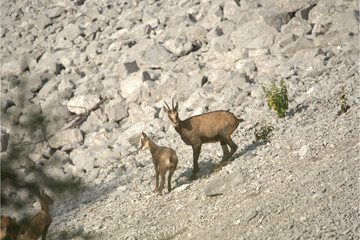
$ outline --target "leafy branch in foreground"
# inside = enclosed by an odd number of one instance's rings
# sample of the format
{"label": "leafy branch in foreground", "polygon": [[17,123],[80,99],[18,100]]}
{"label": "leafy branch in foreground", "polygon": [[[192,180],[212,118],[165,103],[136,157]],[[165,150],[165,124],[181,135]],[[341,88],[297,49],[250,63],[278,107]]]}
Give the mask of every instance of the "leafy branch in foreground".
{"label": "leafy branch in foreground", "polygon": [[[62,171],[59,167],[55,165],[58,161],[53,157],[54,161],[49,161],[50,157],[57,150],[50,147],[47,142],[49,135],[49,123],[57,123],[51,120],[36,107],[34,103],[23,98],[22,101],[1,106],[1,132],[2,136],[1,151],[1,208],[16,211],[28,207],[29,200],[36,197],[38,192],[45,188],[51,190],[52,194],[59,195],[67,193],[73,194],[78,190],[81,185],[80,181],[68,175],[61,175]],[[14,97],[10,94],[4,97],[10,98]],[[20,94],[25,94],[20,88],[19,90]],[[30,156],[40,156],[34,159]],[[60,175],[54,174],[53,170],[58,173]]]}

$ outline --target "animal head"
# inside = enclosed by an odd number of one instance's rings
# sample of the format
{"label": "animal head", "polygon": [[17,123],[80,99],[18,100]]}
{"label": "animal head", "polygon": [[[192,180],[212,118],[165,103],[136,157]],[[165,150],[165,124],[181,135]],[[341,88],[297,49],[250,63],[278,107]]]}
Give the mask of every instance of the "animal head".
{"label": "animal head", "polygon": [[141,138],[141,144],[139,149],[142,150],[150,149],[149,143],[149,139],[147,135],[143,132],[142,131],[143,138]]}
{"label": "animal head", "polygon": [[44,192],[44,189],[43,189],[40,195],[40,197],[41,201],[42,201],[48,206],[52,205],[54,202],[54,200]]}
{"label": "animal head", "polygon": [[166,106],[163,106],[164,111],[167,113],[170,120],[174,127],[178,127],[180,122],[180,120],[178,114],[178,101],[174,107],[174,99],[172,99],[172,109],[170,109],[170,108],[166,102],[164,102]]}

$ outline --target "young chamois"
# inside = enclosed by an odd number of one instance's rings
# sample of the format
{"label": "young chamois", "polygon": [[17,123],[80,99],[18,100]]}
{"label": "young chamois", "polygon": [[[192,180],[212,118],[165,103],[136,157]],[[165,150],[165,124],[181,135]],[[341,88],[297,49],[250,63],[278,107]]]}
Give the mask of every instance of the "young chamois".
{"label": "young chamois", "polygon": [[1,235],[0,233],[1,238],[0,239],[3,240],[16,240],[19,229],[20,228],[16,222],[15,219],[11,218],[12,217],[1,216]]}
{"label": "young chamois", "polygon": [[[191,145],[193,150],[193,171],[190,179],[193,180],[197,178],[197,172],[199,171],[198,160],[201,150],[202,143],[207,143],[220,142],[223,150],[223,157],[218,166],[214,168],[214,172],[219,171],[222,167],[226,165],[228,161],[235,152],[238,147],[232,140],[230,136],[233,132],[243,120],[236,118],[233,114],[228,111],[215,111],[191,117],[182,121],[178,115],[178,102],[174,108],[174,98],[172,101],[172,109],[164,102],[166,106],[163,107],[176,131],[179,133],[182,139],[187,145]],[[230,153],[227,144],[231,148]]]}
{"label": "young chamois", "polygon": [[47,195],[43,190],[41,194],[39,192],[39,198],[42,210],[35,215],[28,221],[22,225],[19,232],[18,237],[19,240],[37,240],[39,236],[42,236],[42,240],[45,240],[48,229],[52,221],[52,220],[49,213],[49,206],[53,204],[54,200]]}
{"label": "young chamois", "polygon": [[[159,195],[162,195],[162,191],[164,187],[165,181],[165,174],[169,169],[168,180],[168,191],[171,192],[171,178],[177,166],[178,160],[176,153],[173,149],[165,147],[158,146],[144,133],[142,133],[143,137],[141,140],[140,150],[144,150],[149,149],[151,153],[153,161],[155,167],[156,177],[156,187],[154,192],[159,192]],[[158,184],[159,180],[159,174],[161,177],[160,188]]]}

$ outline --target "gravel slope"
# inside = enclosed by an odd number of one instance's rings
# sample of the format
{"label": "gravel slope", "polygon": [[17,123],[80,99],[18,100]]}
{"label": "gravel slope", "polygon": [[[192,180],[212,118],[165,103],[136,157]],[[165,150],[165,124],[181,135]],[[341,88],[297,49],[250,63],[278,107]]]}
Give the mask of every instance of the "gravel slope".
{"label": "gravel slope", "polygon": [[[28,159],[54,178],[81,180],[85,185],[78,194],[71,196],[53,194],[56,203],[51,207],[52,222],[47,237],[54,239],[359,239],[359,74],[359,9],[357,1],[339,0],[212,0],[185,0],[176,2],[164,0],[72,1],[25,1],[17,2],[5,0],[1,4],[1,109],[12,118],[1,122],[1,157],[7,156],[12,143],[42,141],[41,133],[55,134],[48,142],[29,147]],[[245,120],[231,136],[239,147],[231,162],[219,172],[213,174],[212,169],[219,163],[222,153],[219,143],[203,145],[199,161],[199,180],[189,181],[192,169],[192,149],[183,142],[162,109],[164,101],[170,103],[173,98],[179,102],[179,114],[182,119],[215,110],[229,110]],[[155,172],[149,151],[137,152],[138,144],[143,130],[159,145],[171,147],[177,152],[179,163],[173,178],[173,191],[160,196],[153,193],[155,183],[150,180]],[[268,107],[261,87],[285,79],[289,97],[289,110],[286,118],[280,119]],[[40,209],[31,193],[1,189],[9,195],[27,202],[24,211],[32,213]],[[20,128],[30,120],[33,113],[44,115],[48,125],[35,133]],[[275,127],[269,142],[255,142],[254,131],[265,122]],[[21,160],[14,166],[26,182],[36,179],[27,169],[29,161]],[[346,101],[350,108],[346,113],[339,115],[341,86],[345,89]],[[2,214],[22,219],[23,211],[1,207]],[[81,124],[71,125],[69,119],[82,119]],[[90,109],[89,115],[80,115]]]}

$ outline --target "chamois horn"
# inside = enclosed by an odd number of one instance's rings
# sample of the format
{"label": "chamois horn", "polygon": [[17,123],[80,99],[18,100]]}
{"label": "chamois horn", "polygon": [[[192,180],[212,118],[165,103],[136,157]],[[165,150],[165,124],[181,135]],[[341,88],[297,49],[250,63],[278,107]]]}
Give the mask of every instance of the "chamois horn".
{"label": "chamois horn", "polygon": [[171,110],[167,103],[164,101],[165,104],[169,111],[171,111]]}

